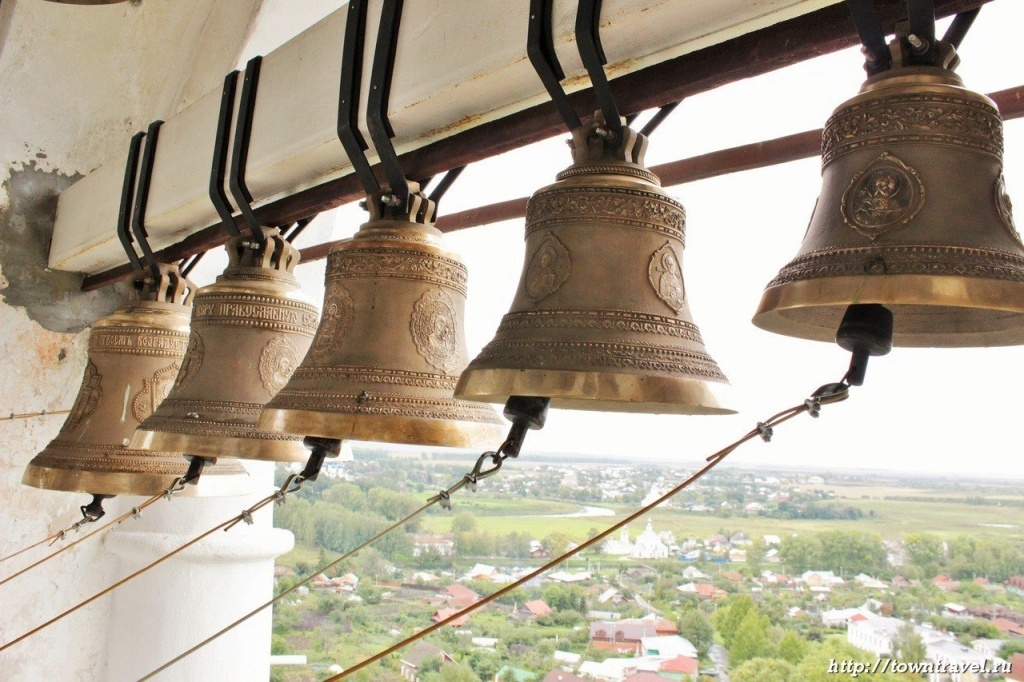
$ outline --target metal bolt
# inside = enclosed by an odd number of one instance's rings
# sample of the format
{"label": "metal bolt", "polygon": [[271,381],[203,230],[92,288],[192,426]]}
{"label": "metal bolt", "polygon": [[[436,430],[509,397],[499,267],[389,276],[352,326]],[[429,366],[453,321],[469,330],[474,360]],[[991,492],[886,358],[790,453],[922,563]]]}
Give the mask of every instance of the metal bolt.
{"label": "metal bolt", "polygon": [[914,52],[919,54],[925,52],[928,48],[929,44],[928,41],[915,34],[909,34],[907,38],[908,42],[911,46]]}
{"label": "metal bolt", "polygon": [[200,417],[199,413],[195,412],[190,412],[186,414],[186,418],[191,419],[199,419]]}
{"label": "metal bolt", "polygon": [[595,134],[605,140],[610,140],[614,138],[614,133],[608,129],[604,127],[597,127],[594,131]]}

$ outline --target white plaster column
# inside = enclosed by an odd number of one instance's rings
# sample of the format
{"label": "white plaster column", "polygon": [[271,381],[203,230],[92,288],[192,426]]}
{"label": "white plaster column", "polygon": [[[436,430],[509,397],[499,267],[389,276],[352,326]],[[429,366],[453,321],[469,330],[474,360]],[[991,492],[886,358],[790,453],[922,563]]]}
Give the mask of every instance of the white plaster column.
{"label": "white plaster column", "polygon": [[[108,630],[106,681],[133,682],[273,597],[273,560],[293,547],[292,533],[272,527],[272,505],[255,514],[252,527],[241,523],[226,531],[219,531],[115,591]],[[254,493],[247,497],[213,498],[176,498],[154,504],[143,512],[143,519],[128,522],[105,539],[104,546],[120,560],[115,576],[123,577],[168,553],[201,533],[235,515],[272,491],[273,465],[245,461],[251,473]],[[270,608],[198,651],[155,678],[164,682],[185,681],[251,682],[268,679],[272,612]]]}

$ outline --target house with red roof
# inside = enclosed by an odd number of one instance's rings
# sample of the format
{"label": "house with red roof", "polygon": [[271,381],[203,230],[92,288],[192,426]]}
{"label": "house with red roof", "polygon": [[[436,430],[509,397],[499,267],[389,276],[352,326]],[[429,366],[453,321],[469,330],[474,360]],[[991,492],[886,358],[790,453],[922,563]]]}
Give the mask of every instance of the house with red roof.
{"label": "house with red roof", "polygon": [[698,673],[698,659],[681,655],[672,659],[662,662],[658,672],[669,679],[680,681],[693,679]]}
{"label": "house with red roof", "polygon": [[[439,623],[456,614],[461,612],[461,609],[442,608],[438,610],[432,615],[431,620],[435,623]],[[466,624],[469,620],[470,614],[465,614],[455,618],[447,624],[452,627],[460,627]]]}
{"label": "house with red roof", "polygon": [[479,601],[480,597],[475,591],[463,585],[455,583],[446,587],[439,593],[438,598],[450,608],[454,608],[458,610],[464,609]]}
{"label": "house with red roof", "polygon": [[1024,637],[1024,626],[1012,620],[1000,617],[992,620],[992,624],[1004,634],[1014,637]]}
{"label": "house with red roof", "polygon": [[1006,675],[1005,680],[1008,682],[1024,682],[1024,654],[1020,653],[1015,653],[1010,660],[1010,673]]}
{"label": "house with red roof", "polygon": [[512,613],[512,618],[516,620],[527,621],[532,621],[539,617],[553,614],[553,609],[542,600],[538,599],[524,603]]}

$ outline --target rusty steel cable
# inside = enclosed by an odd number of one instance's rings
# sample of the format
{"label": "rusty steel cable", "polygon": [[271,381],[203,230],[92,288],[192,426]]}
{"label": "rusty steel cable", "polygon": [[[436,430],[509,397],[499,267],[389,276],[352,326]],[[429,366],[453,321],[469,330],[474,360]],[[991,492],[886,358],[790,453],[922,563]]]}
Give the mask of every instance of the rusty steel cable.
{"label": "rusty steel cable", "polygon": [[17,413],[12,412],[2,417],[3,420],[27,419],[37,417],[64,414],[68,414],[72,411],[70,409],[49,411],[45,409],[39,412]]}
{"label": "rusty steel cable", "polygon": [[1,652],[41,631],[118,588],[128,582],[152,569],[220,530],[228,531],[237,524],[243,522],[249,524],[253,522],[252,514],[271,503],[282,501],[287,495],[299,491],[304,480],[300,475],[293,475],[277,490],[236,515],[218,524],[143,567],[137,570],[106,588],[14,639],[0,646]]}
{"label": "rusty steel cable", "polygon": [[737,440],[706,458],[708,464],[650,504],[646,505],[574,548],[564,553],[468,607],[458,611],[366,659],[338,674],[328,678],[323,682],[333,682],[344,678],[380,660],[406,646],[493,601],[546,572],[566,560],[599,542],[669,499],[708,473],[742,444],[758,436],[766,442],[770,441],[775,427],[805,412],[817,418],[822,404],[841,401],[848,397],[848,385],[844,382],[823,385],[803,403],[773,415]]}
{"label": "rusty steel cable", "polygon": [[[9,576],[0,581],[0,586],[31,570],[90,538],[125,521],[129,518],[138,516],[140,512],[161,498],[168,496],[168,491],[164,491],[153,496],[124,514],[92,530],[81,537],[61,547],[45,557]],[[67,528],[51,535],[10,555],[0,558],[0,563],[19,555],[47,542],[51,545],[67,536],[69,532],[80,530],[86,524],[95,522],[97,520],[86,517]]]}
{"label": "rusty steel cable", "polygon": [[[317,576],[334,567],[415,518],[437,504],[447,509],[451,508],[451,495],[467,485],[476,491],[476,485],[481,479],[494,475],[501,467],[502,462],[512,455],[508,452],[509,438],[497,450],[485,452],[478,458],[473,470],[462,477],[455,483],[428,499],[426,503],[403,518],[395,522],[372,537],[337,558],[313,571],[303,579],[184,652],[150,672],[138,681],[142,682],[167,669],[282,599],[313,580]],[[489,461],[491,467],[485,468]]]}

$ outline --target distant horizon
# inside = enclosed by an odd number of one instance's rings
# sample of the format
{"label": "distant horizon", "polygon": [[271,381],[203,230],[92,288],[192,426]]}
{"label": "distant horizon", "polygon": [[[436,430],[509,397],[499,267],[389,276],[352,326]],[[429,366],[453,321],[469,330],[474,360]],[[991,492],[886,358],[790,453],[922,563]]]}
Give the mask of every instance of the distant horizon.
{"label": "distant horizon", "polygon": [[[944,480],[954,480],[958,482],[998,483],[1003,482],[1010,486],[1024,485],[1024,471],[1001,474],[982,472],[967,474],[958,471],[884,469],[876,467],[837,466],[819,467],[810,464],[790,463],[764,463],[735,460],[725,460],[716,468],[755,473],[800,473],[810,475],[833,475],[886,477],[903,479]],[[519,462],[524,464],[539,463],[620,463],[624,466],[650,466],[662,468],[701,468],[706,462],[700,459],[673,461],[664,461],[660,458],[637,461],[629,456],[610,453],[572,452],[549,450],[530,452],[525,449],[519,458],[508,463],[510,467]],[[431,456],[449,456],[454,461],[473,461],[480,453],[466,449],[447,449],[364,441],[352,443],[353,454],[357,458],[360,450],[391,454],[427,454]],[[544,462],[530,462],[541,458]]]}

